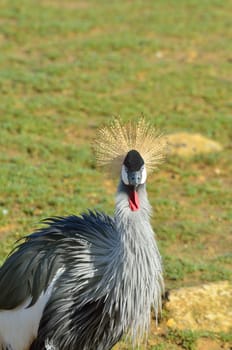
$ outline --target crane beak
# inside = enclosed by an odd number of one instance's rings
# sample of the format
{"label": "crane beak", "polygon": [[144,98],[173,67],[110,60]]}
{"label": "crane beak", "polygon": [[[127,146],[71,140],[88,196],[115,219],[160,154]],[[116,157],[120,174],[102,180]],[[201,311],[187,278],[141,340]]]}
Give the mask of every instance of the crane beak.
{"label": "crane beak", "polygon": [[128,182],[130,186],[132,186],[137,187],[140,183],[141,185],[142,175],[140,170],[138,171],[132,171],[128,172],[127,177],[128,175]]}

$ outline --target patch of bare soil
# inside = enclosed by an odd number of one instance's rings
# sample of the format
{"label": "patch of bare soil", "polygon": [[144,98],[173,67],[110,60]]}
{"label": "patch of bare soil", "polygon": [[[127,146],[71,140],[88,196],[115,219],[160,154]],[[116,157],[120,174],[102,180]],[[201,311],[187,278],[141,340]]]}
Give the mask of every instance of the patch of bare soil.
{"label": "patch of bare soil", "polygon": [[10,233],[8,232],[10,232],[17,226],[14,224],[10,224],[0,227],[0,236],[1,238],[6,235]]}
{"label": "patch of bare soil", "polygon": [[231,350],[230,344],[229,343],[225,343],[223,344],[218,340],[211,339],[207,338],[200,338],[199,340],[198,338],[196,349],[199,350],[223,350],[221,349],[227,350]]}
{"label": "patch of bare soil", "polygon": [[95,130],[85,127],[87,128],[82,128],[81,130],[70,127],[69,127],[64,130],[64,131],[65,136],[64,143],[69,144],[71,143],[77,145],[82,145],[91,144],[93,140],[93,135],[94,137]]}
{"label": "patch of bare soil", "polygon": [[49,6],[56,8],[73,9],[85,9],[90,7],[90,3],[89,5],[88,2],[84,1],[77,1],[59,2],[50,0],[48,0],[40,2],[44,5]]}
{"label": "patch of bare soil", "polygon": [[166,136],[169,148],[169,153],[177,155],[184,157],[190,157],[199,154],[207,153],[216,152],[222,151],[222,146],[217,142],[213,140],[207,138],[200,134],[192,134],[184,132],[172,134]]}

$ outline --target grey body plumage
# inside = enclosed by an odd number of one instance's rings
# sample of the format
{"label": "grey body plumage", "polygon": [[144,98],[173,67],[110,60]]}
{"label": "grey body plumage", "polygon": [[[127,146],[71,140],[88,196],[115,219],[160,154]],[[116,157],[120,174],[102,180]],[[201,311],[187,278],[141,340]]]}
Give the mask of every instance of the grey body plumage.
{"label": "grey body plumage", "polygon": [[[42,313],[36,336],[28,349],[33,350],[109,350],[119,341],[123,334],[128,334],[134,345],[147,334],[150,322],[150,313],[152,306],[157,316],[161,306],[161,297],[163,290],[162,268],[161,259],[150,223],[150,215],[151,209],[147,198],[146,185],[142,182],[135,187],[120,180],[116,198],[115,212],[113,217],[97,212],[90,211],[82,216],[74,216],[51,218],[46,221],[47,226],[26,237],[24,241],[15,250],[0,269],[0,326],[1,324],[1,310],[13,310],[22,304],[25,300],[29,300],[27,307],[29,309],[38,302],[40,295],[52,285],[52,291]],[[7,349],[7,344],[1,342],[1,328],[0,330],[0,349]],[[129,205],[128,200],[131,196],[132,187],[136,195],[130,199],[133,203]],[[129,182],[131,177],[127,173]],[[141,174],[141,179],[146,178]]]}
{"label": "grey body plumage", "polygon": [[46,306],[41,320],[37,339],[30,348],[36,350],[45,348],[45,341],[50,342],[59,349],[76,350],[109,350],[120,339],[122,335],[130,331],[134,342],[138,336],[148,331],[151,305],[157,312],[160,307],[160,300],[162,288],[162,274],[161,261],[149,221],[150,208],[146,195],[145,185],[141,185],[139,192],[141,207],[140,211],[132,212],[128,207],[126,187],[121,183],[117,194],[115,216],[112,218],[101,213],[90,212],[81,217],[73,216],[62,218],[55,218],[47,220],[48,226],[29,236],[10,257],[0,271],[0,290],[5,292],[0,294],[0,309],[12,309],[23,302],[28,296],[32,295],[31,305],[36,302],[42,290],[46,288],[59,268],[64,268],[64,271],[56,282],[51,298]]}

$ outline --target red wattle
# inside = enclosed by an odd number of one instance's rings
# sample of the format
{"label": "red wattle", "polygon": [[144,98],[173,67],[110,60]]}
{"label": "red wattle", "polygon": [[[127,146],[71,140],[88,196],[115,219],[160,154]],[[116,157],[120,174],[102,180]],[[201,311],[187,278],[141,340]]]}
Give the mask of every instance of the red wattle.
{"label": "red wattle", "polygon": [[131,190],[133,191],[130,191],[129,198],[129,205],[131,210],[134,211],[135,211],[139,209],[139,199],[138,194],[135,190]]}

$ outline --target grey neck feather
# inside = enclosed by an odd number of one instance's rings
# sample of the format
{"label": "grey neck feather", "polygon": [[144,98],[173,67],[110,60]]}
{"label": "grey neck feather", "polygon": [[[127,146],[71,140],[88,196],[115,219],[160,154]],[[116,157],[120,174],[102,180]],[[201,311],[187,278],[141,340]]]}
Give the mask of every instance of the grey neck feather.
{"label": "grey neck feather", "polygon": [[133,343],[137,342],[144,334],[147,334],[149,328],[151,307],[155,309],[156,319],[161,307],[161,298],[164,286],[163,284],[161,259],[150,222],[151,207],[148,200],[145,185],[139,185],[138,192],[140,203],[140,209],[136,211],[131,211],[128,204],[128,188],[120,181],[116,198],[116,205],[114,219],[121,238],[121,249],[123,262],[122,267],[122,284],[116,291],[119,302],[123,320],[125,320],[124,329],[126,332],[130,327],[130,334]]}

